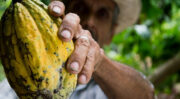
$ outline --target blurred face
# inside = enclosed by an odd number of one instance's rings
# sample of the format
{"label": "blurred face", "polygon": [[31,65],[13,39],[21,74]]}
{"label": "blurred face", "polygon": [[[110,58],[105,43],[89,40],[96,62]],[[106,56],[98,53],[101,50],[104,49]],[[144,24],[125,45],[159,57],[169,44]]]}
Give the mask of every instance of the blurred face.
{"label": "blurred face", "polygon": [[67,8],[68,12],[72,12],[78,14],[80,16],[81,20],[81,25],[82,25],[84,29],[86,29],[90,31],[94,39],[98,42],[101,47],[105,44],[109,44],[111,41],[113,34],[114,30],[114,26],[112,26],[113,13],[115,5],[113,1],[111,0],[72,0],[70,4],[67,6],[70,8]]}

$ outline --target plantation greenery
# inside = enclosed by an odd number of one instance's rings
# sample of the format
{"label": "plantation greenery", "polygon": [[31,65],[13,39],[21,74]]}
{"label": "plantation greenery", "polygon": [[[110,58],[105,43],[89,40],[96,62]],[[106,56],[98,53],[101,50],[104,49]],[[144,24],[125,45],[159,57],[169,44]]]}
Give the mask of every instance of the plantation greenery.
{"label": "plantation greenery", "polygon": [[[170,60],[179,53],[180,47],[180,0],[142,0],[142,12],[138,21],[136,25],[130,27],[122,32],[114,36],[112,43],[108,46],[105,46],[104,49],[108,57],[112,59],[128,65],[131,66],[139,71],[144,73],[147,76],[151,76],[154,72],[158,68],[164,64],[169,60]],[[167,77],[162,81],[158,84],[156,86],[156,94],[162,93],[166,93],[171,94],[173,89],[175,85],[179,84],[180,80],[179,74],[180,70],[177,70],[177,72],[173,73]],[[0,18],[7,7],[10,3],[10,0],[0,0]],[[1,81],[4,77],[2,66],[0,66],[0,79]],[[47,4],[50,2],[47,0],[41,0],[43,1]]]}

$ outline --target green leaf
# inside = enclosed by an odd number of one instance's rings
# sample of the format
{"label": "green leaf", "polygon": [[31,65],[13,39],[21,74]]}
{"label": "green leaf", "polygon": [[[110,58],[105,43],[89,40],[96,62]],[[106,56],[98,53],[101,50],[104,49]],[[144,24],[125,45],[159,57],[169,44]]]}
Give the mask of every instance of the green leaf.
{"label": "green leaf", "polygon": [[5,11],[10,5],[12,1],[13,0],[0,0],[0,20]]}

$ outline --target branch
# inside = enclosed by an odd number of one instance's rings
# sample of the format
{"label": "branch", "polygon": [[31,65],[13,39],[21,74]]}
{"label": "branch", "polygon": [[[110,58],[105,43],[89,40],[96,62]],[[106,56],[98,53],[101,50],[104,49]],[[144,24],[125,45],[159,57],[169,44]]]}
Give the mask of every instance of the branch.
{"label": "branch", "polygon": [[156,86],[164,80],[170,75],[179,71],[180,69],[180,51],[176,56],[169,60],[165,63],[158,67],[153,74],[152,74],[148,77],[151,82]]}

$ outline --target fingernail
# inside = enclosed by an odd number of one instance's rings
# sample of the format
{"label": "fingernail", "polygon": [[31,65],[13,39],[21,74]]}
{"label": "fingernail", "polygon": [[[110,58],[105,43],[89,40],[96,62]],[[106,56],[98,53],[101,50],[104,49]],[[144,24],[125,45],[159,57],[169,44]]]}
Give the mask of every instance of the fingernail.
{"label": "fingernail", "polygon": [[71,35],[70,31],[66,30],[64,30],[61,32],[61,36],[67,39],[68,39],[72,36]]}
{"label": "fingernail", "polygon": [[79,66],[78,62],[73,62],[72,64],[71,62],[70,69],[74,71],[78,71],[79,67]]}
{"label": "fingernail", "polygon": [[61,11],[60,7],[56,6],[53,7],[53,12],[59,14],[61,13]]}
{"label": "fingernail", "polygon": [[81,75],[79,79],[81,83],[86,83],[86,76],[85,75]]}

